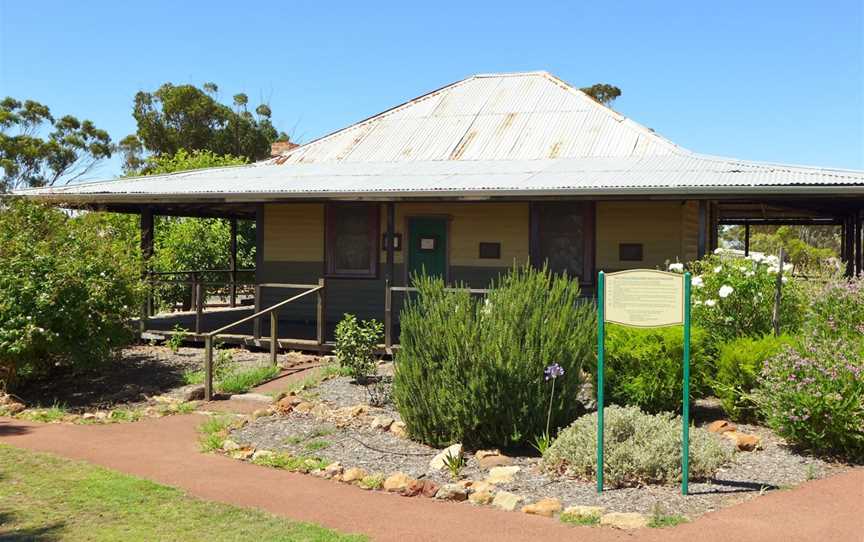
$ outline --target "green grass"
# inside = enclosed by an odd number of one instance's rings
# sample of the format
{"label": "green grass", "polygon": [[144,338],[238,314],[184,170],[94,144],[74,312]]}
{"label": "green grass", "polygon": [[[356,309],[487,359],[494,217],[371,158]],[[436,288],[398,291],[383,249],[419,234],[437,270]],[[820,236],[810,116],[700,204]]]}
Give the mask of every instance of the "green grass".
{"label": "green grass", "polygon": [[222,392],[232,394],[240,394],[248,392],[250,389],[264,382],[273,378],[279,374],[280,370],[277,366],[267,365],[229,373],[218,383],[217,388]]}
{"label": "green grass", "polygon": [[227,437],[227,434],[232,422],[230,418],[226,416],[215,416],[210,418],[199,426],[198,430],[201,435],[199,441],[202,452],[213,452],[221,449],[223,444]]}
{"label": "green grass", "polygon": [[183,380],[186,385],[201,384],[204,382],[204,378],[205,374],[203,370],[185,370],[182,376]]}
{"label": "green grass", "polygon": [[685,516],[673,514],[672,515],[664,514],[654,514],[649,520],[648,527],[655,528],[664,528],[673,527],[689,521]]}
{"label": "green grass", "polygon": [[559,518],[561,522],[571,525],[588,526],[598,525],[600,521],[600,515],[581,515],[562,513]]}
{"label": "green grass", "polygon": [[0,445],[0,501],[3,505],[0,515],[0,540],[60,540],[72,542],[86,541],[101,542],[119,540],[134,542],[169,540],[222,542],[241,540],[326,542],[361,541],[367,538],[355,535],[343,535],[313,524],[290,521],[261,512],[192,498],[178,490],[83,463],[66,460],[51,455],[26,451]]}
{"label": "green grass", "polygon": [[361,488],[373,490],[383,488],[384,476],[380,474],[375,474],[364,477],[360,480],[358,484]]}
{"label": "green grass", "polygon": [[34,408],[25,410],[16,416],[18,418],[37,422],[48,423],[60,421],[70,413],[67,410],[63,405],[56,404],[47,408]]}
{"label": "green grass", "polygon": [[306,473],[318,469],[322,469],[327,466],[329,462],[316,457],[308,456],[295,456],[285,453],[277,453],[257,458],[253,462],[258,465],[287,470],[293,472],[301,472]]}
{"label": "green grass", "polygon": [[309,451],[319,451],[323,449],[328,448],[331,444],[331,442],[324,440],[312,440],[304,443],[304,448]]}
{"label": "green grass", "polygon": [[[235,394],[240,394],[245,393],[256,386],[275,377],[279,374],[280,370],[277,366],[267,365],[246,369],[231,370],[226,372],[214,384],[216,389],[222,393]],[[188,370],[183,373],[183,380],[186,385],[195,384],[200,384],[204,382],[204,370]]]}

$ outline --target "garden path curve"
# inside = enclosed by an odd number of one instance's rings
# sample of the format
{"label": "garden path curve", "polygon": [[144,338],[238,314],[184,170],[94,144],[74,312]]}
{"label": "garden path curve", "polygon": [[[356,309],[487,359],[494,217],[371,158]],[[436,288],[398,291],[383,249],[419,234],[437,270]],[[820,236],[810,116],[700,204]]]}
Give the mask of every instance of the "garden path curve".
{"label": "garden path curve", "polygon": [[205,419],[199,414],[154,418],[134,423],[97,425],[41,424],[0,417],[0,442],[17,447],[47,452],[92,463],[182,489],[199,498],[260,509],[292,519],[315,522],[344,532],[362,532],[379,541],[426,540],[528,541],[541,540],[617,541],[621,540],[703,542],[737,540],[760,541],[799,541],[822,540],[864,542],[864,469],[859,468],[828,479],[809,482],[791,490],[777,492],[706,515],[693,522],[670,529],[645,529],[631,534],[606,528],[565,526],[554,520],[488,508],[373,492],[304,475],[262,467],[216,455],[205,455],[198,451],[196,427]]}

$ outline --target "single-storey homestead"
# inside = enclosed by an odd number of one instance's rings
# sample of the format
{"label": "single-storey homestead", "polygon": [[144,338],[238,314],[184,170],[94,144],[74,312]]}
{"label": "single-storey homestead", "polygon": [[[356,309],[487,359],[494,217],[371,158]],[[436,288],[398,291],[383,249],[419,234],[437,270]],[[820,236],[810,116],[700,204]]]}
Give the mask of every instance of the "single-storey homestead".
{"label": "single-storey homestead", "polygon": [[[385,292],[385,284],[404,287],[419,269],[445,278],[449,283],[484,289],[504,269],[529,262],[578,277],[586,293],[592,294],[597,271],[661,267],[698,258],[716,246],[719,224],[834,224],[843,230],[843,256],[848,274],[862,272],[862,220],[864,216],[864,172],[755,162],[693,153],[607,107],[547,72],[477,75],[446,86],[268,160],[251,165],[79,184],[28,191],[25,195],[70,207],[141,213],[145,254],[151,253],[153,214],[246,218],[257,220],[257,284],[325,284],[326,300],[318,309],[331,327],[345,312],[382,319],[389,302],[396,306],[404,292]],[[279,320],[287,322],[315,321],[314,295],[280,307]],[[264,286],[256,306],[262,310],[297,293]]]}

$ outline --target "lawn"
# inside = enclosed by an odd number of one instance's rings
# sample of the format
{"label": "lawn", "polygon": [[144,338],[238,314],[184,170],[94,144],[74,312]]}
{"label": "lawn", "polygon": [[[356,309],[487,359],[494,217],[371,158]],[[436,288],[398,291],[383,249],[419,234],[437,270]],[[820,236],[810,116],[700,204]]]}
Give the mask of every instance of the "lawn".
{"label": "lawn", "polygon": [[367,540],[363,537],[343,535],[313,524],[290,521],[256,511],[191,498],[178,490],[83,463],[0,445],[0,540],[131,541],[175,540],[212,542],[241,540],[318,541],[322,542]]}

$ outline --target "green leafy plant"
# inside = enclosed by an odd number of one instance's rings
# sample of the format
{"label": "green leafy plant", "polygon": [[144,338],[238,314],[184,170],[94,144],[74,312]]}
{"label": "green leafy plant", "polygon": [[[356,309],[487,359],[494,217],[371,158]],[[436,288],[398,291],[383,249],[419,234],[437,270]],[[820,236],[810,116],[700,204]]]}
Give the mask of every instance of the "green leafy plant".
{"label": "green leafy plant", "polygon": [[760,415],[772,429],[791,443],[818,453],[836,454],[854,461],[864,461],[864,341],[852,341],[844,337],[827,338],[814,335],[804,339],[766,360],[759,378],[758,387],[753,396]]}
{"label": "green leafy plant", "polygon": [[[549,419],[550,427],[559,427],[572,421],[583,409],[574,399],[581,388],[580,369],[595,356],[596,336],[596,312],[592,303],[581,301],[578,281],[527,267],[512,269],[494,283],[485,298],[473,297],[467,290],[447,291],[441,279],[415,276],[412,283],[419,289],[417,296],[407,300],[401,314],[400,350],[395,355],[394,400],[411,436],[437,448],[459,441],[471,447],[524,445]],[[571,376],[559,383],[549,411],[548,388],[539,376],[553,360]]]}
{"label": "green leafy plant", "polygon": [[342,367],[349,371],[351,376],[359,382],[363,383],[378,370],[374,352],[376,347],[383,334],[383,324],[373,319],[360,321],[353,314],[345,314],[336,327],[336,343],[334,352]]}
{"label": "green leafy plant", "polygon": [[0,205],[0,343],[0,378],[13,390],[18,378],[50,377],[54,372],[92,368],[111,361],[119,350],[133,339],[132,318],[139,315],[144,291],[136,248],[114,238],[115,224],[96,212],[71,217],[61,211],[23,200],[5,199]]}
{"label": "green leafy plant", "polygon": [[[605,376],[607,398],[611,403],[637,406],[649,412],[674,411],[680,410],[682,402],[683,361],[683,332],[681,326],[660,328],[642,329],[607,325]],[[707,376],[711,371],[711,360],[705,349],[706,333],[701,329],[693,327],[691,331],[691,394],[697,398],[705,392]],[[591,370],[596,376],[596,364],[592,359]]]}
{"label": "green leafy plant", "polygon": [[181,326],[180,324],[176,324],[173,329],[173,332],[165,343],[172,353],[177,353],[189,335],[189,331]]}
{"label": "green leafy plant", "polygon": [[718,356],[716,376],[713,383],[714,392],[720,400],[726,413],[733,419],[740,421],[753,421],[756,417],[756,411],[750,395],[757,385],[758,376],[766,360],[781,351],[783,347],[791,343],[791,338],[787,336],[775,337],[771,334],[760,338],[745,337],[736,339],[723,345]]}
{"label": "green leafy plant", "polygon": [[456,454],[448,453],[443,457],[444,464],[450,472],[451,478],[455,480],[459,478],[462,470],[466,466],[466,461],[463,454]]}
{"label": "green leafy plant", "polygon": [[543,433],[535,436],[531,446],[537,450],[541,456],[544,455],[552,443],[552,439],[547,431]]}
{"label": "green leafy plant", "polygon": [[[668,413],[648,414],[635,407],[610,406],[604,409],[605,430],[604,482],[613,487],[624,487],[660,483],[675,483],[681,480],[681,449],[682,445],[681,418]],[[551,471],[585,479],[595,479],[596,473],[597,414],[593,413],[582,417],[568,427],[562,430],[543,458],[543,465]],[[690,478],[695,480],[709,478],[732,457],[731,445],[705,429],[690,428]]]}

